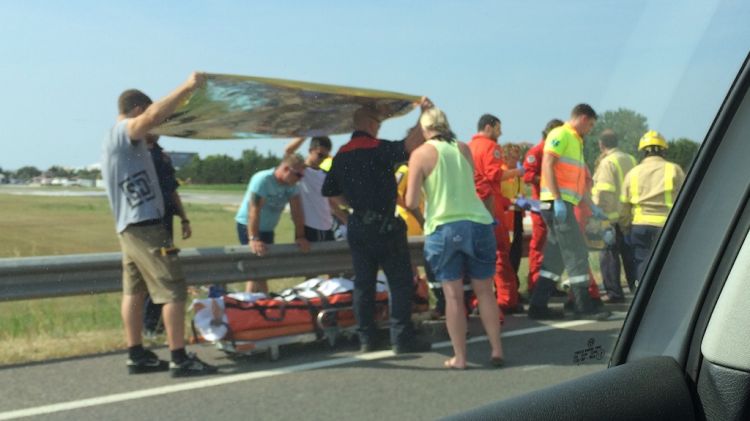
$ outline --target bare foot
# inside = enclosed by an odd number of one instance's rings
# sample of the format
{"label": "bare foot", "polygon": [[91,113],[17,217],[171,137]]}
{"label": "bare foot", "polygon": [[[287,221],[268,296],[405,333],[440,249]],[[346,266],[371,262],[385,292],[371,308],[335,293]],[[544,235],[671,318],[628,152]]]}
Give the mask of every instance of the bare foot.
{"label": "bare foot", "polygon": [[444,361],[444,367],[448,369],[463,370],[467,369],[465,364],[462,365],[456,364],[456,358],[454,357]]}

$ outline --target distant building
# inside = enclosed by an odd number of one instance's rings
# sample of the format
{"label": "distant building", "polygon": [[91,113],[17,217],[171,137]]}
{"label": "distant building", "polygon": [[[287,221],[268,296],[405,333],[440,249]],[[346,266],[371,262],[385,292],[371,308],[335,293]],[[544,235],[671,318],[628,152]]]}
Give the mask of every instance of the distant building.
{"label": "distant building", "polygon": [[172,164],[175,169],[179,169],[184,166],[188,164],[192,161],[194,157],[198,156],[198,153],[186,152],[179,152],[165,151],[170,158],[172,162]]}

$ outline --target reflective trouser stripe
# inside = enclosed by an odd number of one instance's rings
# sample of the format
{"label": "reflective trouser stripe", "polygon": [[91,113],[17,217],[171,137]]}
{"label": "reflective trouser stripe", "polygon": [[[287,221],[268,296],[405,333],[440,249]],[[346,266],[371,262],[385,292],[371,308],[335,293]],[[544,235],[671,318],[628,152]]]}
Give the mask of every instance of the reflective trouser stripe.
{"label": "reflective trouser stripe", "polygon": [[585,275],[570,276],[568,280],[571,285],[586,284],[589,282],[589,275],[587,274]]}
{"label": "reflective trouser stripe", "polygon": [[545,270],[541,270],[540,269],[539,274],[540,277],[544,277],[551,280],[555,282],[559,282],[561,280],[561,276],[557,274]]}

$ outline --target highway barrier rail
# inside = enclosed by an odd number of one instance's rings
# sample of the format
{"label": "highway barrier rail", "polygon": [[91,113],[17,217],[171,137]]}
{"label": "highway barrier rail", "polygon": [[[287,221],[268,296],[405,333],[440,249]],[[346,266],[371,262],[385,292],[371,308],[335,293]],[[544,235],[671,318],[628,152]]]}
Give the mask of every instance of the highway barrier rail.
{"label": "highway barrier rail", "polygon": [[[337,276],[352,274],[352,263],[348,244],[344,241],[312,243],[310,253],[301,253],[295,244],[268,245],[268,254],[262,257],[252,254],[247,246],[234,246],[184,249],[179,253],[187,283],[191,285],[202,285],[216,283],[240,282],[248,279],[261,280],[304,276],[309,277],[325,274]],[[0,302],[6,301],[104,293],[121,291],[122,272],[121,253],[107,253],[11,258],[0,258]],[[413,262],[422,264],[423,237],[411,237],[408,243]],[[526,256],[530,235],[524,235],[524,256]]]}
{"label": "highway barrier rail", "polygon": [[[224,247],[183,249],[179,254],[188,285],[236,282],[249,279],[258,280],[303,276],[315,276],[323,274],[340,275],[352,274],[352,263],[348,244],[344,241],[312,243],[310,253],[301,253],[295,244],[269,245],[267,255],[260,257],[252,254],[247,246],[228,246]],[[0,301],[18,300],[92,294],[121,291],[122,272],[121,253],[86,254],[0,259]],[[412,238],[410,242],[410,251],[415,262],[421,262],[423,238]]]}

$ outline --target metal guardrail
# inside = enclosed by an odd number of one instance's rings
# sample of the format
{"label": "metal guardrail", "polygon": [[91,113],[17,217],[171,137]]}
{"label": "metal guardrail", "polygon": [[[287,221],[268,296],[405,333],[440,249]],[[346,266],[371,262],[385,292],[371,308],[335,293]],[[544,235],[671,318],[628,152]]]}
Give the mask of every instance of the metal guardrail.
{"label": "metal guardrail", "polygon": [[[312,243],[310,253],[301,253],[295,244],[269,245],[267,256],[259,257],[252,254],[246,246],[237,246],[185,249],[181,251],[180,258],[188,285],[195,285],[243,281],[247,279],[263,280],[286,277],[347,274],[352,272],[352,262],[347,242]],[[98,254],[87,254],[0,259],[0,301],[5,301],[103,293],[121,291],[122,270],[121,253],[102,253]],[[421,262],[423,238],[411,238],[409,247],[414,262]]]}
{"label": "metal guardrail", "polygon": [[[195,248],[182,250],[179,256],[188,285],[236,282],[248,279],[261,280],[302,276],[315,276],[323,274],[339,275],[352,273],[352,262],[348,244],[344,241],[312,243],[310,253],[301,253],[295,244],[269,245],[267,256],[259,257],[252,254],[247,246],[231,246],[211,248]],[[121,253],[101,253],[97,254],[87,254],[0,259],[0,302],[6,301],[104,293],[121,291],[122,274]],[[423,237],[410,237],[409,247],[413,262],[422,262]],[[527,257],[530,234],[525,234],[523,255]]]}

